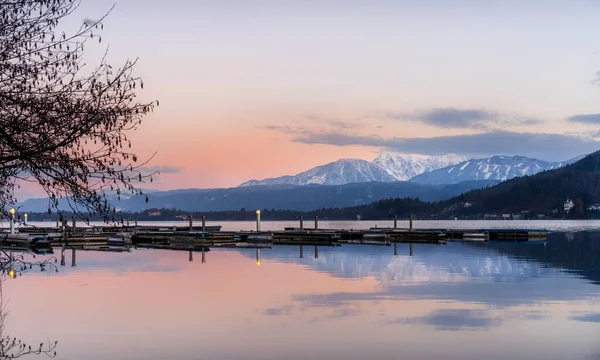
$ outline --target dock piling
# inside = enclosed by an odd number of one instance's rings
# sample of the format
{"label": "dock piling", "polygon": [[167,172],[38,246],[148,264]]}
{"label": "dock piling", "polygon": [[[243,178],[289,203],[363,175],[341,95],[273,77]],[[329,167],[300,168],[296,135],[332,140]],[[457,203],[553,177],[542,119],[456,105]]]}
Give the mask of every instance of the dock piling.
{"label": "dock piling", "polygon": [[303,247],[303,245],[300,245],[300,258],[304,258]]}
{"label": "dock piling", "polygon": [[394,256],[397,256],[398,254],[398,250],[397,243],[394,243]]}
{"label": "dock piling", "polygon": [[315,259],[317,259],[319,255],[318,252],[318,246],[315,245],[314,251],[314,255]]}
{"label": "dock piling", "polygon": [[202,231],[205,231],[206,229],[206,217],[204,216],[202,216]]}
{"label": "dock piling", "polygon": [[193,252],[191,249],[189,252],[189,262],[193,262]]}
{"label": "dock piling", "polygon": [[190,214],[188,218],[189,222],[189,231],[193,231],[193,216],[191,215]]}
{"label": "dock piling", "polygon": [[413,219],[412,214],[409,219],[409,229],[412,230],[413,230]]}
{"label": "dock piling", "polygon": [[411,243],[413,242],[409,243],[409,250],[410,248],[409,252],[410,250],[410,256],[413,256],[413,243]]}
{"label": "dock piling", "polygon": [[305,229],[303,227],[303,216],[300,216],[299,218],[300,226],[300,230],[301,230]]}
{"label": "dock piling", "polygon": [[72,250],[72,267],[75,267],[76,265],[76,250],[74,247]]}
{"label": "dock piling", "polygon": [[202,263],[206,263],[206,252],[204,251],[202,251],[202,255],[201,260]]}
{"label": "dock piling", "polygon": [[65,249],[63,246],[61,249],[61,264],[59,265],[64,266],[66,265],[65,253]]}
{"label": "dock piling", "polygon": [[72,216],[72,232],[75,232],[76,228],[76,220],[75,216]]}
{"label": "dock piling", "polygon": [[56,221],[56,229],[59,229],[60,227],[59,222],[59,218],[57,218]]}
{"label": "dock piling", "polygon": [[315,230],[318,230],[318,218],[316,215],[314,219],[315,226]]}
{"label": "dock piling", "polygon": [[394,224],[393,228],[396,229],[397,229],[397,216],[394,216]]}

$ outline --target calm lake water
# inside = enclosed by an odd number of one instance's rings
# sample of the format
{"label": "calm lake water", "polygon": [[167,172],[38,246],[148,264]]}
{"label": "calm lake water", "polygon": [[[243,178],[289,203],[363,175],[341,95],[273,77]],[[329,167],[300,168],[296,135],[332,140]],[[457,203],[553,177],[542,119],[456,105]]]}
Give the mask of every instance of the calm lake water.
{"label": "calm lake water", "polygon": [[[407,243],[398,245],[399,254],[394,256],[393,247],[360,246],[322,247],[315,259],[313,247],[304,247],[304,258],[299,258],[299,248],[282,246],[260,250],[258,266],[256,250],[218,249],[207,252],[204,264],[198,252],[190,263],[188,252],[141,250],[124,253],[77,252],[77,267],[71,267],[69,252],[66,267],[58,267],[59,273],[28,273],[16,279],[3,279],[2,286],[8,315],[3,333],[33,344],[58,340],[57,359],[454,359],[600,359],[600,232],[575,230],[599,228],[600,222],[528,222],[524,225],[506,221],[507,227],[540,227],[570,231],[552,233],[546,243],[493,243],[481,244],[452,242],[447,245],[413,245],[412,257]],[[222,223],[225,229],[252,228],[252,223]],[[492,227],[479,223],[462,224],[457,227]],[[424,227],[449,227],[454,221],[442,225],[427,223]],[[297,223],[273,223],[273,229]],[[322,222],[323,227],[336,227],[336,223]],[[342,227],[356,226],[345,222]]]}

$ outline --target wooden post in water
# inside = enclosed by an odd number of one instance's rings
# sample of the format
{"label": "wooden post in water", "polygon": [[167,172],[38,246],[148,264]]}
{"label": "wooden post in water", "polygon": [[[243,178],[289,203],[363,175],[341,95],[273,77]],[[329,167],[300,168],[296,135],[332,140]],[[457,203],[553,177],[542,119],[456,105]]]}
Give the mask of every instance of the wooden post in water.
{"label": "wooden post in water", "polygon": [[76,229],[76,220],[75,216],[72,216],[72,228],[71,232],[74,233]]}
{"label": "wooden post in water", "polygon": [[206,255],[205,251],[202,251],[202,257],[201,261],[202,263],[206,263]]}
{"label": "wooden post in water", "polygon": [[300,216],[299,220],[300,222],[300,230],[301,230],[305,229],[303,227],[303,216]]}
{"label": "wooden post in water", "polygon": [[300,245],[300,258],[304,258],[303,247],[303,245]]}
{"label": "wooden post in water", "polygon": [[392,228],[397,229],[397,217],[395,214],[394,219],[394,227]]}
{"label": "wooden post in water", "polygon": [[318,258],[318,246],[315,245],[315,249],[314,254],[315,259]]}
{"label": "wooden post in water", "polygon": [[314,220],[315,224],[315,230],[318,230],[318,218],[316,215]]}
{"label": "wooden post in water", "polygon": [[409,228],[412,232],[413,228],[413,219],[412,214],[409,219]]}
{"label": "wooden post in water", "polygon": [[261,265],[261,253],[260,248],[257,248],[256,251],[256,265],[259,266]]}
{"label": "wooden post in water", "polygon": [[409,245],[410,249],[410,256],[413,256],[413,245],[412,241]]}
{"label": "wooden post in water", "polygon": [[66,265],[65,252],[65,247],[62,247],[61,250],[61,266],[65,266]]}
{"label": "wooden post in water", "polygon": [[72,267],[75,267],[76,265],[76,251],[74,247],[72,250]]}
{"label": "wooden post in water", "polygon": [[137,235],[138,221],[137,216],[134,220],[134,229],[133,234],[136,235]]}
{"label": "wooden post in water", "polygon": [[206,231],[206,217],[203,215],[201,219],[202,219],[202,231]]}
{"label": "wooden post in water", "polygon": [[397,243],[394,243],[394,256],[397,256],[398,254],[398,252]]}
{"label": "wooden post in water", "polygon": [[189,262],[193,262],[193,252],[191,249],[189,252]]}
{"label": "wooden post in water", "polygon": [[60,227],[59,223],[59,219],[57,216],[56,223],[56,228],[59,229]]}
{"label": "wooden post in water", "polygon": [[193,231],[193,216],[191,215],[190,214],[188,218],[189,222],[189,230],[190,232]]}

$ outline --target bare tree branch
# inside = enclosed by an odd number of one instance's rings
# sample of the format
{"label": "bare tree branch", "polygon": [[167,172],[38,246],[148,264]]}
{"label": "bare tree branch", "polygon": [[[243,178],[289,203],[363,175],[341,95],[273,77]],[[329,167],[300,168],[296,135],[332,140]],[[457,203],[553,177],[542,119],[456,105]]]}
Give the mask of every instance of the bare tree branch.
{"label": "bare tree branch", "polygon": [[72,34],[57,31],[57,27],[60,21],[71,14],[79,5],[79,1],[67,0],[0,0],[0,211],[7,212],[7,207],[15,204],[14,192],[18,179],[34,181],[40,184],[50,198],[48,211],[58,210],[58,200],[67,197],[77,213],[102,214],[107,221],[115,211],[109,204],[105,192],[110,189],[119,195],[123,193],[143,194],[134,184],[152,181],[153,174],[141,174],[137,155],[131,152],[131,142],[127,135],[141,124],[143,116],[152,111],[159,102],[141,103],[136,100],[136,90],[144,87],[143,81],[132,73],[137,60],[129,60],[117,69],[106,62],[106,53],[100,60],[100,65],[88,72],[82,57],[85,45],[91,41],[101,42],[100,34],[106,14],[97,21],[85,20],[79,30]]}

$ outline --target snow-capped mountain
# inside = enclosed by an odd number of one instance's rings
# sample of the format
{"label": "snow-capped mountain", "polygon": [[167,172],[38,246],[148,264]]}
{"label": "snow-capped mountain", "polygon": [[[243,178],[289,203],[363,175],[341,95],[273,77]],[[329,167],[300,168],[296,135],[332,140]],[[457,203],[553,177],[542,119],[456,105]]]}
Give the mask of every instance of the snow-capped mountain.
{"label": "snow-capped mountain", "polygon": [[390,175],[397,180],[402,181],[407,181],[418,175],[435,170],[460,163],[468,159],[467,158],[454,154],[450,154],[425,158],[420,158],[408,155],[408,156],[384,153],[378,156],[373,162],[375,164],[381,167]]}
{"label": "snow-capped mountain", "polygon": [[565,162],[548,162],[532,158],[521,156],[495,156],[488,158],[467,160],[454,165],[449,166],[415,176],[411,181],[416,183],[433,185],[446,184],[454,184],[471,180],[495,180],[504,181],[516,177],[532,175],[542,171],[556,169],[577,161],[583,157],[578,157]]}
{"label": "snow-capped mountain", "polygon": [[331,185],[342,185],[352,183],[358,183],[375,181],[380,182],[392,182],[396,179],[390,175],[382,168],[377,165],[367,161],[358,159],[342,159],[325,165],[319,166],[293,176],[285,176],[261,180],[251,180],[240,185],[241,186],[268,185],[280,185],[284,184],[293,185],[306,185],[310,184]]}

